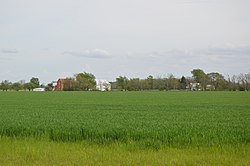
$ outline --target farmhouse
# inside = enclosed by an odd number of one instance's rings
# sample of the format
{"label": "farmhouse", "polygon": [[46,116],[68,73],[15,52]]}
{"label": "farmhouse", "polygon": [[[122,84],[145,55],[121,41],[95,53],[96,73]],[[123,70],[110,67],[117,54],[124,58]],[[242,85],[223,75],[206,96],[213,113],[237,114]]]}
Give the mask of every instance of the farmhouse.
{"label": "farmhouse", "polygon": [[185,88],[188,89],[189,89],[193,91],[200,91],[201,90],[200,87],[200,83],[191,83]]}
{"label": "farmhouse", "polygon": [[96,90],[105,91],[110,91],[111,89],[111,84],[106,80],[96,80]]}

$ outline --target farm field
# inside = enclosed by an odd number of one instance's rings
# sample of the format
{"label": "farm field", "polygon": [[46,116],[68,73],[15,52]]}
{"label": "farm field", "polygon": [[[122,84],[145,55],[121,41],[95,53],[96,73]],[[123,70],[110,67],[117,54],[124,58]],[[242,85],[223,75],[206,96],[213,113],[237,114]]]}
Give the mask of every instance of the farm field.
{"label": "farm field", "polygon": [[[102,153],[102,156],[106,153],[112,157],[106,160],[119,159],[119,156],[128,156],[132,153],[135,157],[127,158],[127,162],[131,159],[135,161],[140,160],[142,156],[152,158],[153,161],[157,155],[162,156],[165,154],[166,158],[159,158],[159,162],[171,164],[171,159],[175,159],[172,164],[198,164],[205,161],[207,156],[207,165],[212,164],[216,165],[219,163],[226,165],[236,163],[240,165],[248,165],[250,161],[250,149],[249,145],[250,141],[250,93],[246,92],[104,92],[46,92],[42,93],[30,92],[0,92],[0,155],[7,154],[14,154],[14,159],[10,157],[5,160],[1,156],[0,165],[9,161],[15,161],[18,163],[22,163],[30,159],[24,155],[32,155],[33,151],[35,156],[43,152],[44,161],[47,161],[45,156],[55,151],[74,151],[75,159],[84,154],[90,152],[90,156],[89,161],[98,161],[98,153]],[[14,153],[7,145],[12,145],[16,144]],[[126,163],[126,157],[120,157],[121,163]],[[33,163],[43,159],[34,157]],[[22,150],[23,146],[28,148]],[[221,155],[221,158],[215,158]],[[97,155],[95,159],[95,151]],[[43,147],[43,150],[38,150]]]}
{"label": "farm field", "polygon": [[234,146],[218,147],[200,147],[178,148],[162,148],[158,150],[148,149],[141,149],[131,144],[117,143],[106,145],[97,145],[84,142],[56,142],[44,140],[9,138],[0,138],[0,165],[132,165],[136,166],[141,165],[215,165],[249,165],[250,163],[249,157],[250,151],[250,146],[243,145],[235,147]]}

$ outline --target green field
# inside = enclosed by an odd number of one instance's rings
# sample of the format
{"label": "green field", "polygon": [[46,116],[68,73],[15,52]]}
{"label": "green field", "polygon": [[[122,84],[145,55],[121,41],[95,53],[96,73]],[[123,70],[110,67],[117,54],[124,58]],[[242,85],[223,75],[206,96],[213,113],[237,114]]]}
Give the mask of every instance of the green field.
{"label": "green field", "polygon": [[[0,92],[0,146],[4,147],[4,145],[17,140],[18,148],[22,143],[27,145],[27,139],[35,140],[30,146],[37,147],[41,144],[61,144],[62,146],[75,146],[83,143],[89,148],[94,148],[98,147],[105,151],[110,152],[108,147],[123,147],[124,153],[128,153],[132,149],[138,149],[135,153],[142,154],[150,151],[151,155],[159,154],[176,149],[185,149],[189,153],[187,149],[195,149],[198,154],[199,150],[196,149],[206,149],[209,155],[211,149],[215,148],[214,152],[222,153],[220,149],[234,149],[232,154],[227,157],[231,159],[239,159],[238,163],[242,163],[242,159],[237,158],[237,154],[242,154],[244,160],[243,165],[249,162],[249,157],[247,157],[250,153],[249,145],[250,141],[250,93],[246,92],[104,92],[46,92],[42,93],[30,92]],[[186,161],[176,162],[180,164]],[[37,142],[38,145],[33,145]],[[0,162],[4,163],[2,159]]]}

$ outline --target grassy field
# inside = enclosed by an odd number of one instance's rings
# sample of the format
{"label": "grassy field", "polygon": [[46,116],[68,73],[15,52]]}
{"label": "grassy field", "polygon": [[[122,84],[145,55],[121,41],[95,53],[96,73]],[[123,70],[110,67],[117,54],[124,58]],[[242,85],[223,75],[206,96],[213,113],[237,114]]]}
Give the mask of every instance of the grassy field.
{"label": "grassy field", "polygon": [[[182,164],[190,160],[181,160],[189,157],[193,154],[201,154],[201,159],[207,156],[207,159],[221,155],[229,158],[224,160],[213,160],[215,165],[219,162],[226,161],[232,164],[232,160],[238,159],[239,166],[249,163],[250,126],[250,93],[244,92],[104,92],[47,92],[43,93],[27,92],[0,92],[0,148],[1,153],[7,154],[8,148],[5,146],[14,141],[20,148],[23,144],[31,147],[27,150],[27,154],[32,148],[37,149],[41,145],[48,148],[56,146],[60,149],[64,149],[64,145],[73,151],[74,147],[82,147],[83,141],[86,148],[81,149],[77,148],[75,154],[77,159],[77,150],[81,155],[84,151],[92,150],[100,148],[96,153],[116,153],[115,150],[124,150],[120,155],[128,155],[132,152],[136,156],[146,153],[150,156],[164,156],[163,153],[170,157],[175,150],[176,163]],[[8,151],[21,160],[23,158],[18,155],[18,148],[15,152]],[[197,164],[195,158],[191,157],[190,164]],[[171,164],[167,158],[163,158],[159,163],[165,162]],[[89,161],[95,161],[90,156]],[[125,158],[120,157],[122,163]],[[3,163],[8,160],[0,160]],[[47,161],[45,154],[44,161]],[[223,153],[228,151],[233,153]],[[239,158],[240,155],[246,157]],[[30,139],[35,141],[26,141]],[[130,149],[139,149],[134,151]],[[35,156],[36,150],[33,150]],[[212,152],[213,157],[209,155]],[[5,147],[5,151],[1,150]]]}
{"label": "grassy field", "polygon": [[0,165],[42,165],[102,165],[136,165],[134,166],[142,165],[208,165],[206,166],[214,165],[219,166],[223,165],[227,166],[232,165],[243,165],[247,166],[250,165],[250,145],[243,145],[235,147],[225,146],[227,147],[213,147],[171,148],[163,148],[158,150],[148,149],[143,149],[143,150],[132,144],[117,143],[106,145],[102,145],[90,144],[83,141],[79,142],[57,142],[44,140],[40,140],[28,138],[23,139],[15,138],[0,138]]}

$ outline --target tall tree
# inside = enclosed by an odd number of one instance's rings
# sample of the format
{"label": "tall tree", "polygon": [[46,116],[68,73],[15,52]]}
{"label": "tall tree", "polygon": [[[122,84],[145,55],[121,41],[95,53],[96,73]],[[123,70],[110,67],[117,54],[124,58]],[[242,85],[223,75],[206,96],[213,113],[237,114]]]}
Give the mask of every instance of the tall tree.
{"label": "tall tree", "polygon": [[39,82],[39,78],[33,77],[30,79],[30,83],[34,84],[33,85],[33,89],[36,88],[38,88],[40,84]]}
{"label": "tall tree", "polygon": [[241,74],[243,73],[239,74],[237,77],[238,83],[238,89],[242,91],[244,90],[248,91],[249,89],[248,90],[249,86],[249,82],[250,84],[249,79],[249,78],[248,74]]}
{"label": "tall tree", "polygon": [[179,83],[178,79],[175,78],[173,74],[168,74],[168,78],[164,79],[166,80],[166,89],[168,90],[177,89],[179,87]]}
{"label": "tall tree", "polygon": [[202,90],[205,90],[206,88],[206,86],[208,82],[208,77],[207,75],[203,70],[199,69],[194,69],[190,72],[193,74],[194,81],[196,81],[196,82],[201,84]]}
{"label": "tall tree", "polygon": [[133,90],[139,91],[137,90],[141,90],[141,82],[139,78],[133,78],[129,80],[128,83],[127,89],[130,90],[134,91]]}
{"label": "tall tree", "polygon": [[94,89],[96,84],[95,77],[94,75],[90,73],[84,72],[85,73],[80,73],[76,75],[76,79],[79,89],[83,90],[87,90]]}
{"label": "tall tree", "polygon": [[26,91],[28,89],[30,92],[33,88],[34,90],[34,84],[30,82],[26,83],[23,85],[23,87]]}
{"label": "tall tree", "polygon": [[[140,86],[141,90],[147,90],[151,89],[147,79],[141,79],[140,82]],[[152,88],[153,90],[153,87]]]}
{"label": "tall tree", "polygon": [[229,76],[229,80],[231,87],[230,85],[230,90],[236,91],[237,89],[237,85],[236,81],[237,77],[238,76],[234,75],[230,78]]}
{"label": "tall tree", "polygon": [[3,89],[1,90],[6,91],[10,89],[12,84],[10,81],[6,80],[5,80],[1,82],[0,89]]}
{"label": "tall tree", "polygon": [[187,85],[187,81],[185,77],[183,75],[180,80],[180,89],[184,90],[185,88],[186,90]]}
{"label": "tall tree", "polygon": [[214,86],[214,90],[223,90],[224,88],[225,80],[223,75],[217,72],[214,72],[206,74],[208,75],[210,84]]}
{"label": "tall tree", "polygon": [[158,76],[155,80],[154,78],[154,85],[153,83],[154,88],[153,86],[154,89],[162,90],[166,89],[166,85],[165,84],[166,80],[162,78],[160,77],[162,76]]}
{"label": "tall tree", "polygon": [[73,78],[67,78],[63,80],[63,90],[66,91],[71,91],[80,90],[77,85],[77,83],[75,79]]}
{"label": "tall tree", "polygon": [[118,76],[120,77],[116,78],[117,84],[119,89],[123,90],[127,90],[128,86],[127,88],[128,84],[128,78],[124,76]]}
{"label": "tall tree", "polygon": [[152,75],[149,75],[147,78],[148,86],[149,84],[149,89],[151,89],[152,91],[154,84],[154,79]]}
{"label": "tall tree", "polygon": [[201,83],[206,74],[205,73],[203,70],[199,69],[194,69],[190,72],[193,74],[194,81],[199,82],[197,83]]}
{"label": "tall tree", "polygon": [[17,82],[12,84],[12,89],[16,90],[17,91],[21,90],[23,88],[21,83]]}

